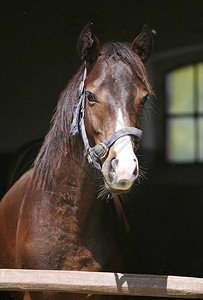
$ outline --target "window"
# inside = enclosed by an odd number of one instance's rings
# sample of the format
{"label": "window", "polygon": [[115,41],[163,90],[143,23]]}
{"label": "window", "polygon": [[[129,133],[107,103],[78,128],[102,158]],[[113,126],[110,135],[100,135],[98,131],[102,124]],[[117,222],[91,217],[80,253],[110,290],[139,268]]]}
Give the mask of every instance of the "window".
{"label": "window", "polygon": [[190,163],[203,162],[203,61],[196,64],[191,64],[167,73],[166,78],[166,90],[167,94],[166,115],[166,157],[168,162],[179,163]]}

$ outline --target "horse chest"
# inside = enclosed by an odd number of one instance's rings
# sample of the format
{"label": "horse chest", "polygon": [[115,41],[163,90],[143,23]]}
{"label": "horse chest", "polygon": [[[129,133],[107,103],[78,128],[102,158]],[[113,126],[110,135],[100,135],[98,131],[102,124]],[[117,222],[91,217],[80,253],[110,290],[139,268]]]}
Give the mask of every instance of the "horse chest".
{"label": "horse chest", "polygon": [[64,262],[62,268],[62,269],[67,270],[74,270],[93,271],[101,271],[102,269],[101,260],[100,262],[95,259],[94,255],[89,250],[84,247],[80,249],[71,254],[69,253],[67,253],[67,257]]}
{"label": "horse chest", "polygon": [[[51,205],[45,214],[42,205],[35,205],[35,208],[30,215],[25,207],[24,213],[27,211],[27,216],[34,226],[28,227],[25,222],[20,229],[20,249],[20,259],[22,267],[27,268],[80,270],[97,271],[107,270],[111,269],[111,260],[115,261],[118,249],[115,236],[115,229],[109,221],[109,215],[106,211],[104,218],[103,213],[99,207],[99,218],[97,209],[88,217],[85,225],[81,228],[78,219],[78,208],[63,201],[63,205],[55,202],[58,206]],[[47,205],[46,200],[43,205]]]}
{"label": "horse chest", "polygon": [[69,244],[69,248],[67,251],[67,256],[63,264],[62,269],[72,270],[95,271],[106,271],[113,270],[112,265],[113,260],[115,263],[116,256],[117,258],[116,262],[119,266],[120,261],[120,257],[118,252],[118,248],[116,248],[113,239],[110,245],[107,240],[103,239],[99,241],[95,238],[91,238],[91,241],[80,241],[77,246],[76,244],[72,245]]}
{"label": "horse chest", "polygon": [[86,229],[82,232],[73,226],[68,232],[57,231],[57,245],[58,243],[57,252],[60,257],[64,257],[61,267],[63,269],[72,270],[95,271],[103,271],[113,269],[110,262],[115,261],[115,257],[119,257],[116,261],[116,263],[120,262],[120,249],[118,246],[117,241],[115,237],[115,233],[111,229],[106,231],[106,227],[102,228],[100,224],[90,222],[89,224],[86,224]]}

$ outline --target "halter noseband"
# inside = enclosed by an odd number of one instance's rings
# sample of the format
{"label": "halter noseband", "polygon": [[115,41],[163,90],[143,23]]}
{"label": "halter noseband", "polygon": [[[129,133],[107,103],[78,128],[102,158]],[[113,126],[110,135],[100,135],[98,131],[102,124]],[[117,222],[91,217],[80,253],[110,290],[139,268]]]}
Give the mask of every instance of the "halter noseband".
{"label": "halter noseband", "polygon": [[[142,130],[134,127],[126,127],[119,130],[115,132],[109,137],[102,142],[98,143],[94,147],[90,147],[86,132],[84,116],[85,112],[85,87],[84,83],[86,78],[87,71],[86,67],[85,67],[82,81],[79,88],[79,99],[74,113],[70,131],[70,133],[74,135],[78,133],[80,128],[81,135],[84,145],[86,155],[89,163],[95,167],[96,169],[101,170],[101,160],[105,158],[107,154],[110,147],[120,138],[127,135],[132,135],[141,139],[142,137]],[[77,127],[79,123],[79,128]]]}

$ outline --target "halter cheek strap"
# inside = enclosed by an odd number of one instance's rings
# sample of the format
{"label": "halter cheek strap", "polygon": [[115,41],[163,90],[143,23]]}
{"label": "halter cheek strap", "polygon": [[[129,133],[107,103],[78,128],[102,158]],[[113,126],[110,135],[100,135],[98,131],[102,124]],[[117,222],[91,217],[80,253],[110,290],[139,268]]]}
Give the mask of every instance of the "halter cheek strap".
{"label": "halter cheek strap", "polygon": [[142,138],[142,130],[134,127],[126,127],[119,130],[115,132],[109,137],[102,142],[99,143],[93,147],[90,147],[85,127],[84,115],[85,113],[85,88],[84,84],[86,77],[87,71],[85,67],[82,81],[79,88],[79,99],[74,112],[71,126],[70,133],[74,135],[80,132],[83,141],[86,154],[89,163],[93,165],[96,169],[101,170],[101,160],[105,158],[110,148],[118,139],[127,135],[131,135],[136,137],[140,139]]}
{"label": "halter cheek strap", "polygon": [[72,122],[71,126],[70,131],[71,134],[75,135],[80,132],[79,131],[78,124],[79,126],[80,119],[84,119],[85,103],[85,89],[84,84],[86,77],[87,71],[86,67],[85,67],[82,81],[81,82],[79,88],[79,99],[76,105],[75,112],[74,110]]}

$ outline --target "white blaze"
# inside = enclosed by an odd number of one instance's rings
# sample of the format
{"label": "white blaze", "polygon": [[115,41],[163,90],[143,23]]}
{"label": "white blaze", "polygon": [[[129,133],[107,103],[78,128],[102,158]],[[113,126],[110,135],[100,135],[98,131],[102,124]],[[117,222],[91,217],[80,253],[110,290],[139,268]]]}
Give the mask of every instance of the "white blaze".
{"label": "white blaze", "polygon": [[[131,140],[129,136],[125,136],[120,138],[115,142],[114,146],[114,150],[116,153],[116,159],[118,160],[118,164],[116,168],[117,177],[117,181],[122,180],[131,180],[136,167],[138,167],[138,162],[134,152]],[[116,130],[117,131],[125,127],[121,109],[119,109],[118,112]]]}

